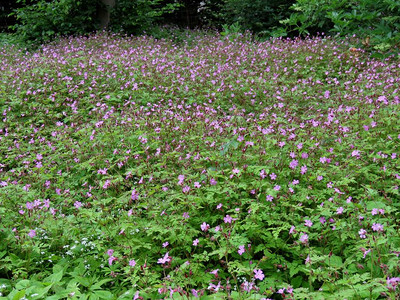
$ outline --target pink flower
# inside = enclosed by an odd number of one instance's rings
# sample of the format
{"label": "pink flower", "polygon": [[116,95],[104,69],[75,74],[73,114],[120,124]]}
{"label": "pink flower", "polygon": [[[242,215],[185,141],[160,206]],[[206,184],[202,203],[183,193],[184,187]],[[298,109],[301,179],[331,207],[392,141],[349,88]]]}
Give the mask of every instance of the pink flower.
{"label": "pink flower", "polygon": [[371,249],[365,250],[367,249],[362,248],[361,249],[363,252],[363,258],[365,259],[367,254],[371,252]]}
{"label": "pink flower", "polygon": [[264,278],[265,277],[262,270],[260,269],[256,269],[254,270],[255,276],[254,274],[255,279],[258,279],[262,281]]}
{"label": "pink flower", "polygon": [[199,242],[198,238],[197,240],[196,238],[193,242],[193,246],[197,246]]}
{"label": "pink flower", "polygon": [[338,215],[339,213],[339,215],[343,213],[344,209],[343,207],[339,207],[336,211]]}
{"label": "pink flower", "polygon": [[354,150],[351,155],[353,157],[359,157],[360,155],[360,151],[358,150]]}
{"label": "pink flower", "polygon": [[107,189],[110,185],[111,184],[110,180],[106,180],[103,186],[103,189]]}
{"label": "pink flower", "polygon": [[136,291],[135,296],[134,294],[133,300],[135,300],[139,299],[139,291]]}
{"label": "pink flower", "polygon": [[306,244],[308,242],[308,238],[309,238],[307,234],[306,233],[302,233],[299,239],[299,240],[302,244]]}
{"label": "pink flower", "polygon": [[36,231],[34,230],[30,230],[28,234],[29,237],[34,238],[36,235]]}
{"label": "pink flower", "polygon": [[107,174],[107,170],[109,169],[105,168],[104,169],[100,169],[96,172],[99,174],[100,174],[104,175]]}
{"label": "pink flower", "polygon": [[157,263],[160,264],[164,264],[171,261],[171,260],[169,256],[169,252],[167,252],[164,256],[163,258],[158,259]]}
{"label": "pink flower", "polygon": [[134,267],[136,265],[136,261],[133,259],[129,261],[129,266]]}
{"label": "pink flower", "polygon": [[182,185],[185,178],[185,176],[183,175],[179,175],[178,178],[179,182],[178,180],[178,185]]}
{"label": "pink flower", "polygon": [[201,186],[202,185],[198,182],[194,182],[194,187],[196,188],[200,188]]}
{"label": "pink flower", "polygon": [[199,297],[198,293],[199,292],[194,289],[191,290],[191,291],[194,297],[197,298]]}
{"label": "pink flower", "polygon": [[212,185],[216,185],[217,183],[217,181],[213,178],[210,179],[210,184]]}
{"label": "pink flower", "polygon": [[242,255],[245,251],[245,247],[246,246],[242,245],[240,247],[239,245],[239,250],[238,251],[239,255]]}
{"label": "pink flower", "polygon": [[289,166],[291,169],[295,169],[298,165],[298,161],[294,159],[294,160],[291,161],[289,165]]}
{"label": "pink flower", "polygon": [[162,247],[165,248],[169,245],[169,242],[166,242],[162,244]]}
{"label": "pink flower", "polygon": [[76,201],[74,204],[74,205],[78,210],[81,206],[82,208],[82,203],[80,201]]}
{"label": "pink flower", "polygon": [[310,256],[308,255],[305,261],[305,264],[309,264],[311,261]]}
{"label": "pink flower", "polygon": [[366,230],[362,229],[360,229],[358,233],[360,237],[360,238],[365,239],[366,237],[366,232],[367,234]]}
{"label": "pink flower", "polygon": [[295,226],[291,226],[290,231],[289,229],[289,234],[291,234],[295,233]]}
{"label": "pink flower", "polygon": [[204,221],[201,225],[201,230],[205,232],[210,228],[210,225],[205,222]]}
{"label": "pink flower", "polygon": [[227,223],[232,223],[233,218],[229,215],[226,215],[224,218],[224,222]]}
{"label": "pink flower", "polygon": [[271,173],[270,176],[271,180],[275,180],[277,177],[278,176],[274,173]]}
{"label": "pink flower", "polygon": [[301,174],[304,175],[307,171],[307,166],[305,165],[304,164],[301,168]]}
{"label": "pink flower", "polygon": [[305,220],[305,226],[310,227],[312,227],[313,223],[311,220]]}
{"label": "pink flower", "polygon": [[114,252],[114,250],[112,249],[108,249],[107,251],[107,255],[110,256],[112,256]]}
{"label": "pink flower", "polygon": [[131,198],[133,201],[138,200],[138,197],[139,195],[135,189],[133,189],[131,194]]}
{"label": "pink flower", "polygon": [[399,284],[400,280],[400,278],[399,277],[395,277],[391,278],[387,277],[387,288],[392,291],[395,291],[398,284]]}
{"label": "pink flower", "polygon": [[384,228],[382,224],[377,223],[373,223],[372,227],[373,231],[382,232],[383,232]]}
{"label": "pink flower", "polygon": [[113,256],[110,256],[108,260],[108,263],[110,266],[114,263],[113,262],[117,260],[117,258]]}
{"label": "pink flower", "polygon": [[210,272],[210,274],[212,274],[216,277],[218,277],[218,273],[219,269],[216,269]]}
{"label": "pink flower", "polygon": [[274,197],[271,195],[267,195],[266,197],[266,201],[271,202],[273,201]]}

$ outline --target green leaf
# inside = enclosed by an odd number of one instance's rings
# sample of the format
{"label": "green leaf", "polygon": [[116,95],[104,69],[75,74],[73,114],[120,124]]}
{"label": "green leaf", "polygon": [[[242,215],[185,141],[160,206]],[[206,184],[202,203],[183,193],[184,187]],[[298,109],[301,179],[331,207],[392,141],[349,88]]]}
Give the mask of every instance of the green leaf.
{"label": "green leaf", "polygon": [[97,290],[93,292],[101,299],[114,299],[113,294],[111,292],[103,290]]}

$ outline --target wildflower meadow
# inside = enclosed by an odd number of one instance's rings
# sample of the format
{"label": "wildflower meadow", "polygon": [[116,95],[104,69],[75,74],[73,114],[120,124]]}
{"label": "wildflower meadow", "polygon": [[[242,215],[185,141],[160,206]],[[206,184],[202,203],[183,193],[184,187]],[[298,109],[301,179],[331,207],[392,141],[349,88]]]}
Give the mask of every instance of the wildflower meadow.
{"label": "wildflower meadow", "polygon": [[394,57],[381,60],[371,58],[350,38],[339,40],[323,36],[301,39],[276,38],[262,43],[244,34],[223,37],[217,34],[201,34],[179,43],[147,36],[131,37],[100,33],[82,37],[64,38],[29,52],[8,45],[0,49],[0,299],[371,299],[400,299],[400,193],[400,60]]}

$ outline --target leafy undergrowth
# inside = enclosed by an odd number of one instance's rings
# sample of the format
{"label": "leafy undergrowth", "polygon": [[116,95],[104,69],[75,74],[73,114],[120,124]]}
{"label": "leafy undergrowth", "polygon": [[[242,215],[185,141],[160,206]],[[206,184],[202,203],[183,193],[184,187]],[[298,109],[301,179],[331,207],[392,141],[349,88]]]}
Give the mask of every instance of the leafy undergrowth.
{"label": "leafy undergrowth", "polygon": [[204,36],[189,45],[176,45],[165,40],[158,41],[148,37],[126,38],[104,35],[66,39],[30,54],[9,46],[0,49],[0,105],[1,109],[0,148],[0,291],[5,299],[193,299],[394,299],[398,297],[400,240],[399,232],[400,138],[399,91],[400,63],[394,60],[378,61],[369,59],[347,42],[337,42],[331,39],[279,40],[257,43],[243,37],[233,40]]}

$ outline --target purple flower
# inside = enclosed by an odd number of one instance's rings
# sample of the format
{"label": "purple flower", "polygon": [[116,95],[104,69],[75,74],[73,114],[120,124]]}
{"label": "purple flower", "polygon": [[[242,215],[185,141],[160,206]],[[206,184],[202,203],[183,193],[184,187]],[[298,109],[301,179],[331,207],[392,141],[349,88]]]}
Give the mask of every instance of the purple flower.
{"label": "purple flower", "polygon": [[359,150],[356,150],[352,151],[351,157],[352,156],[353,157],[357,157],[357,159],[360,155],[360,151]]}
{"label": "purple flower", "polygon": [[134,200],[138,200],[138,197],[139,195],[135,189],[133,189],[131,195],[131,200],[136,201]]}
{"label": "purple flower", "polygon": [[387,277],[387,288],[391,291],[395,291],[398,284],[399,284],[400,280],[400,278],[399,277],[395,277],[391,278]]}
{"label": "purple flower", "polygon": [[106,180],[103,186],[103,189],[107,189],[111,184],[110,180]]}
{"label": "purple flower", "polygon": [[299,239],[299,240],[302,244],[306,244],[308,242],[308,238],[309,238],[307,234],[306,233],[302,233]]}
{"label": "purple flower", "polygon": [[373,231],[382,232],[383,232],[384,228],[384,226],[382,224],[378,223],[373,223],[372,227]]}
{"label": "purple flower", "polygon": [[30,230],[28,234],[29,237],[34,238],[36,235],[36,231],[34,230]]}
{"label": "purple flower", "polygon": [[271,202],[273,202],[271,201],[275,198],[271,195],[267,195],[266,197],[266,201]]}
{"label": "purple flower", "polygon": [[344,209],[343,207],[339,207],[336,211],[338,215],[339,213],[339,215],[343,213]]}
{"label": "purple flower", "polygon": [[178,178],[178,185],[182,185],[185,178],[185,176],[183,175],[179,175]]}
{"label": "purple flower", "polygon": [[254,274],[255,279],[258,279],[262,281],[264,278],[265,277],[262,270],[260,269],[256,269],[254,270],[255,276]]}
{"label": "purple flower", "polygon": [[199,292],[194,289],[191,290],[191,291],[194,297],[197,298],[199,297],[198,293]]}
{"label": "purple flower", "polygon": [[193,246],[197,246],[199,242],[198,238],[197,240],[196,238],[193,242]]}
{"label": "purple flower", "polygon": [[295,169],[298,165],[298,161],[294,159],[290,162],[289,166],[291,169]]}
{"label": "purple flower", "polygon": [[246,246],[242,245],[240,247],[239,245],[239,250],[238,251],[239,255],[242,255],[245,251],[245,247]]}
{"label": "purple flower", "polygon": [[311,220],[305,220],[305,226],[310,227],[312,227],[313,223]]}
{"label": "purple flower", "polygon": [[205,222],[204,221],[201,225],[201,230],[205,232],[210,228],[210,225]]}
{"label": "purple flower", "polygon": [[304,175],[307,171],[307,166],[305,165],[304,164],[301,168],[301,174]]}
{"label": "purple flower", "polygon": [[219,269],[214,269],[216,270],[210,271],[210,274],[212,274],[216,277],[218,277],[218,273]]}
{"label": "purple flower", "polygon": [[212,185],[216,185],[217,183],[217,181],[213,178],[210,179],[210,184]]}
{"label": "purple flower", "polygon": [[229,215],[226,215],[224,218],[224,222],[227,223],[232,223],[233,218]]}
{"label": "purple flower", "polygon": [[133,259],[129,261],[129,266],[134,267],[136,265],[136,261]]}
{"label": "purple flower", "polygon": [[113,262],[117,260],[117,258],[113,256],[110,256],[108,260],[108,263],[110,266],[114,263]]}
{"label": "purple flower", "polygon": [[367,234],[366,230],[362,229],[360,229],[358,233],[360,237],[360,238],[365,239],[366,237],[366,232]]}
{"label": "purple flower", "polygon": [[171,260],[169,256],[169,252],[167,252],[164,256],[163,258],[158,259],[157,263],[160,264],[164,264],[168,262],[170,262],[170,260]]}

